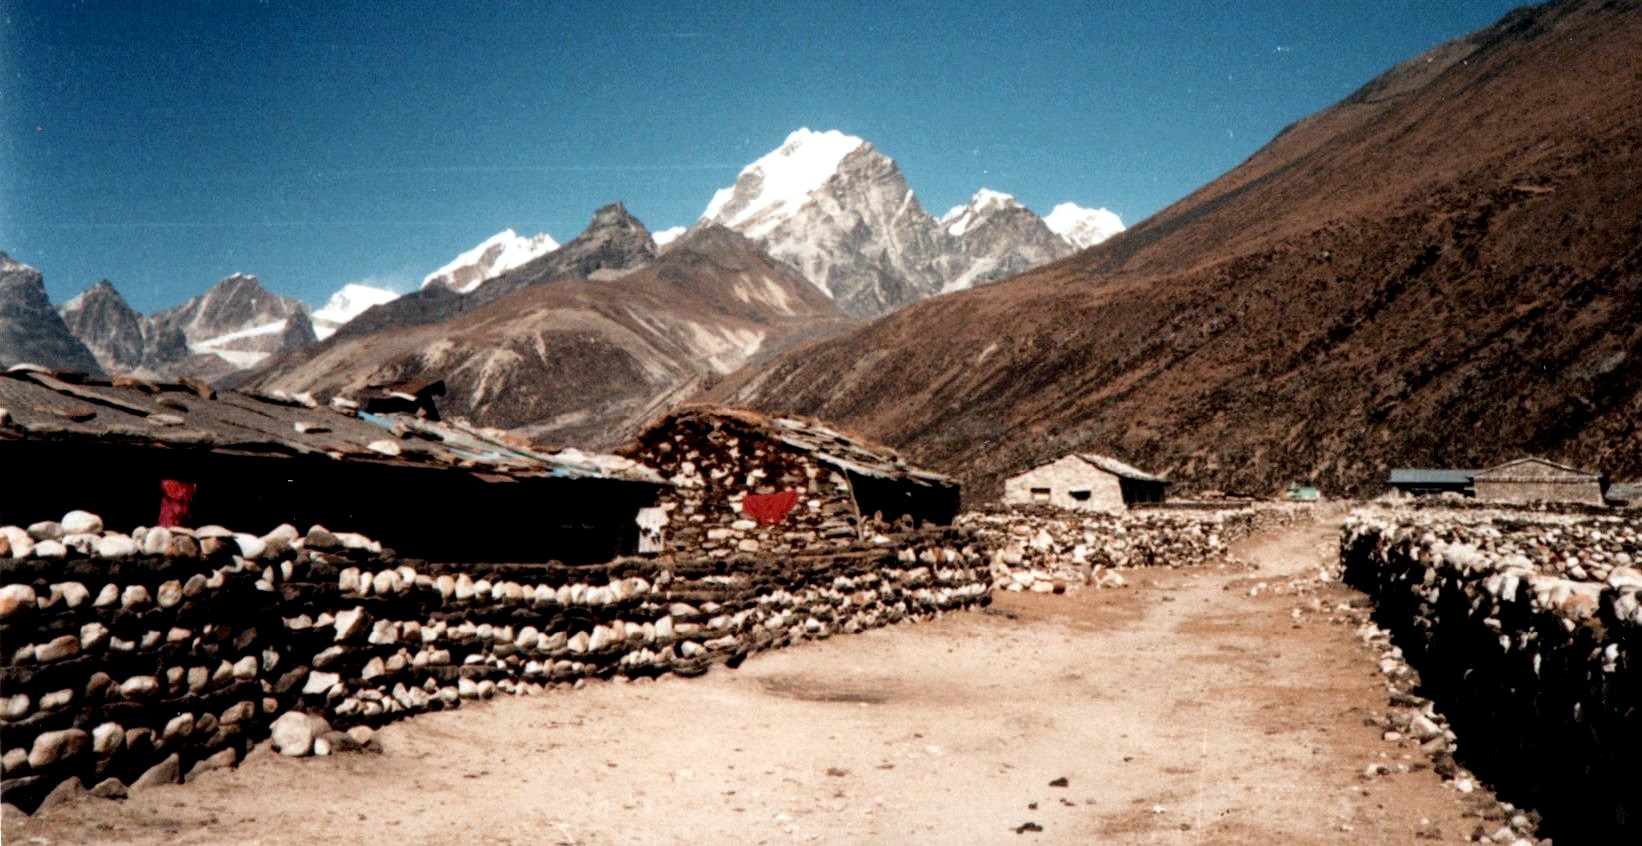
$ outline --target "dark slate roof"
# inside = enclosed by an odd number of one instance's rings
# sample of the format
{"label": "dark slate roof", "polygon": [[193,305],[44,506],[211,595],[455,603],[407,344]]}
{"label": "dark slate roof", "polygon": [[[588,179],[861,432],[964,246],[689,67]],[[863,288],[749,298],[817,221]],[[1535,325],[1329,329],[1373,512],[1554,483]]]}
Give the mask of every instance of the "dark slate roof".
{"label": "dark slate roof", "polygon": [[1459,469],[1394,468],[1390,472],[1389,484],[1428,485],[1469,485],[1476,471]]}
{"label": "dark slate roof", "polygon": [[1142,471],[1130,465],[1110,457],[1097,454],[1079,453],[1077,457],[1089,464],[1114,475],[1132,480],[1170,484],[1168,480]]}
{"label": "dark slate roof", "polygon": [[326,455],[338,459],[453,468],[521,477],[602,478],[661,483],[654,471],[617,456],[585,454],[575,450],[544,454],[504,433],[453,422],[435,422],[402,415],[378,415],[321,407],[307,397],[265,396],[214,389],[200,382],[152,383],[121,376],[112,380],[18,366],[0,375],[0,439],[50,439],[113,442],[247,454],[284,455]]}

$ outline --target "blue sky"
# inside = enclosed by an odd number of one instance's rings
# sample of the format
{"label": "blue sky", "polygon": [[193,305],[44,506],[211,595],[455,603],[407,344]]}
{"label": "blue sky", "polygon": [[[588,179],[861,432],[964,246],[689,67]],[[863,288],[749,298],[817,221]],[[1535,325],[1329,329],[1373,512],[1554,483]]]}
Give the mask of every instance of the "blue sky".
{"label": "blue sky", "polygon": [[846,2],[259,2],[8,0],[0,3],[0,249],[41,270],[55,302],[107,277],[143,312],[177,304],[234,271],[256,273],[268,288],[318,303],[347,281],[404,287],[504,227],[569,240],[605,202],[620,199],[653,230],[695,221],[715,190],[801,125],[859,135],[895,159],[927,209],[938,215],[984,186],[1012,194],[1041,214],[1060,201],[1112,208],[1131,226],[1240,162],[1292,121],[1336,101],[1398,61],[1492,22],[1518,3],[1495,0],[1279,0],[1245,3],[1139,0],[1082,3]]}

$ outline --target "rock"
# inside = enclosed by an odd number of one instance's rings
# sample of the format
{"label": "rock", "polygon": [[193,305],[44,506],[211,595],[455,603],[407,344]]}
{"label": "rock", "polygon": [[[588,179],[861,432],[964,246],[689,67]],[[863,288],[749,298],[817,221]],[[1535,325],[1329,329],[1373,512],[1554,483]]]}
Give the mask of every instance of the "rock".
{"label": "rock", "polygon": [[173,608],[183,599],[183,587],[180,581],[173,579],[162,583],[158,588],[156,594],[156,602],[162,608]]}
{"label": "rock", "polygon": [[178,784],[181,776],[179,756],[174,753],[148,769],[131,784],[129,790],[134,793],[163,785]]}
{"label": "rock", "polygon": [[341,547],[335,535],[320,525],[316,524],[310,528],[304,539],[304,548],[312,550],[333,550]]}
{"label": "rock", "polygon": [[339,612],[335,619],[335,641],[340,642],[350,641],[359,639],[370,629],[372,622],[370,615],[361,607],[356,606],[351,609]]}
{"label": "rock", "polygon": [[376,733],[373,729],[368,726],[362,725],[357,725],[347,729],[347,734],[358,744],[363,745],[369,742],[375,737]]}
{"label": "rock", "polygon": [[246,655],[233,664],[232,675],[235,679],[248,680],[256,678],[258,671],[258,658],[254,655]]}
{"label": "rock", "polygon": [[236,533],[233,537],[238,549],[240,556],[248,560],[255,561],[261,559],[267,551],[267,544],[256,536],[245,533]]}
{"label": "rock", "polygon": [[95,557],[106,559],[123,559],[137,555],[142,549],[130,538],[122,534],[109,534],[100,538],[95,545]]}
{"label": "rock", "polygon": [[35,645],[35,660],[39,663],[48,663],[77,655],[80,651],[80,639],[73,635],[62,635],[47,643]]}
{"label": "rock", "polygon": [[9,584],[0,589],[0,619],[8,618],[21,611],[34,609],[36,605],[36,596],[32,587],[24,584]]}
{"label": "rock", "polygon": [[90,789],[89,794],[96,797],[112,800],[120,800],[128,797],[129,792],[125,784],[116,778],[111,777],[103,780]]}
{"label": "rock", "polygon": [[47,540],[56,540],[61,538],[64,534],[62,526],[58,522],[52,521],[41,521],[28,526],[26,532],[29,538],[37,542]]}
{"label": "rock", "polygon": [[186,738],[193,733],[195,726],[195,717],[190,713],[183,713],[169,720],[161,733],[162,739],[167,743],[181,740]]}
{"label": "rock", "polygon": [[360,680],[369,682],[386,674],[385,661],[379,656],[373,656],[359,672]]}
{"label": "rock", "polygon": [[40,770],[59,761],[74,757],[84,752],[90,745],[90,735],[82,729],[72,728],[62,730],[42,732],[34,740],[28,756],[29,766],[35,770]]}
{"label": "rock", "polygon": [[21,748],[9,748],[0,757],[0,771],[14,777],[28,768],[28,751]]}
{"label": "rock", "polygon": [[237,725],[252,719],[257,713],[257,703],[250,701],[241,701],[224,710],[218,719],[222,726],[230,726]]}
{"label": "rock", "polygon": [[91,734],[93,751],[100,758],[107,758],[124,746],[125,730],[120,724],[113,722],[104,722],[94,728]]}
{"label": "rock", "polygon": [[145,555],[160,556],[165,555],[171,547],[172,539],[172,534],[167,527],[155,527],[149,529],[143,536],[141,546],[142,551]]}
{"label": "rock", "polygon": [[309,755],[313,749],[313,742],[318,731],[319,721],[300,711],[288,711],[275,720],[270,728],[270,735],[274,750],[283,756],[298,757]]}
{"label": "rock", "polygon": [[36,543],[34,550],[34,557],[44,559],[61,559],[67,556],[67,549],[64,544],[56,540],[43,540]]}
{"label": "rock", "polygon": [[315,671],[308,674],[302,689],[303,695],[315,695],[326,694],[334,687],[340,684],[341,676],[337,673]]}
{"label": "rock", "polygon": [[113,583],[107,583],[100,590],[93,602],[93,608],[102,608],[109,607],[119,602],[122,594],[119,586]]}
{"label": "rock", "polygon": [[45,711],[55,711],[67,706],[73,701],[74,693],[73,689],[62,689],[50,692],[42,696],[40,702],[40,710]]}
{"label": "rock", "polygon": [[190,783],[206,772],[231,767],[236,763],[238,759],[236,750],[232,748],[225,748],[197,762],[186,774],[185,781]]}
{"label": "rock", "polygon": [[79,778],[72,776],[63,780],[45,796],[36,810],[37,814],[55,807],[71,803],[85,796],[87,792]]}
{"label": "rock", "polygon": [[27,694],[19,693],[5,697],[0,707],[0,715],[7,721],[16,721],[28,714],[31,706],[31,699]]}
{"label": "rock", "polygon": [[68,512],[61,521],[61,531],[65,534],[95,534],[103,532],[103,520],[98,516],[85,511],[77,510]]}
{"label": "rock", "polygon": [[128,699],[142,699],[151,697],[159,693],[160,687],[158,679],[153,676],[134,676],[123,681],[120,685],[119,690],[122,697]]}
{"label": "rock", "polygon": [[90,598],[89,590],[81,583],[76,581],[70,581],[54,585],[52,589],[60,594],[65,605],[71,609],[78,608]]}
{"label": "rock", "polygon": [[199,541],[192,537],[185,535],[175,535],[165,553],[168,558],[181,559],[192,559],[199,558],[203,551]]}
{"label": "rock", "polygon": [[151,595],[145,586],[138,584],[134,584],[126,587],[121,593],[120,600],[122,607],[129,609],[148,605],[152,603]]}

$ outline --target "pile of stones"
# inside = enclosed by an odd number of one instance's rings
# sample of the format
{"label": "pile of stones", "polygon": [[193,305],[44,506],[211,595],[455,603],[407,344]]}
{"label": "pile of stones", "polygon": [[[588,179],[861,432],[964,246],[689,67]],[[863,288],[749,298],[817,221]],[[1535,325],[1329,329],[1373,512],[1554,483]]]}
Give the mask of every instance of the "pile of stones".
{"label": "pile of stones", "polygon": [[5,801],[27,811],[90,789],[108,797],[234,763],[265,737],[286,756],[373,748],[372,728],[399,717],[503,694],[527,694],[593,677],[700,674],[716,661],[734,663],[756,651],[935,615],[989,600],[987,564],[963,533],[954,530],[908,533],[881,547],[828,556],[736,558],[687,562],[632,558],[605,565],[434,565],[402,558],[361,535],[284,526],[260,537],[213,527],[105,532],[95,516],[76,511],[58,522],[0,528],[0,639],[6,644],[0,667],[0,733]]}
{"label": "pile of stones", "polygon": [[[1368,509],[1353,514],[1342,529],[1341,552],[1345,579],[1374,598],[1376,623],[1387,633],[1386,660],[1406,660],[1413,673],[1402,692],[1442,710],[1453,728],[1443,727],[1442,743],[1460,743],[1459,760],[1506,795],[1543,813],[1550,833],[1603,840],[1637,836],[1642,800],[1629,785],[1642,744],[1642,668],[1636,648],[1642,629],[1642,523],[1637,517],[1504,510]],[[1408,716],[1414,736],[1430,735],[1429,727]],[[1483,832],[1497,843],[1507,832]],[[1399,723],[1386,730],[1404,732]]]}
{"label": "pile of stones", "polygon": [[1070,512],[1046,507],[1020,507],[967,512],[959,516],[958,525],[974,532],[978,543],[988,550],[994,588],[1009,591],[1059,592],[1075,591],[1081,586],[1124,587],[1122,571],[1135,568],[1195,566],[1226,557],[1231,543],[1250,534],[1309,514],[1309,506],[1274,504],[1223,509],[1136,509],[1120,515]]}

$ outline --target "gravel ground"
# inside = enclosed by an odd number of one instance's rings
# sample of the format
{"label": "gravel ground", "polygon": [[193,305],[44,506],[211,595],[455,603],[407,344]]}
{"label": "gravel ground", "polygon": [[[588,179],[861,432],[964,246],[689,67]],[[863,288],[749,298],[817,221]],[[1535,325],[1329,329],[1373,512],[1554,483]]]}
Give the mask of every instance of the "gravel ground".
{"label": "gravel ground", "polygon": [[[1464,812],[1491,799],[1483,790],[1463,796],[1426,769],[1367,778],[1369,764],[1420,764],[1419,750],[1386,742],[1366,719],[1386,708],[1385,688],[1372,655],[1349,626],[1292,610],[1313,597],[1249,593],[1255,583],[1291,584],[1334,557],[1337,526],[1311,523],[1256,538],[1236,551],[1257,570],[1221,566],[1130,574],[1132,587],[1073,595],[999,594],[993,607],[755,656],[737,670],[717,668],[703,678],[600,684],[528,698],[508,698],[402,721],[380,733],[387,753],[293,760],[258,750],[237,769],[208,773],[191,785],[153,789],[121,802],[89,799],[5,824],[5,843],[256,844],[373,843],[623,844],[628,843],[1405,843],[1465,840],[1480,821]],[[1360,595],[1340,585],[1302,586],[1328,607]]]}

